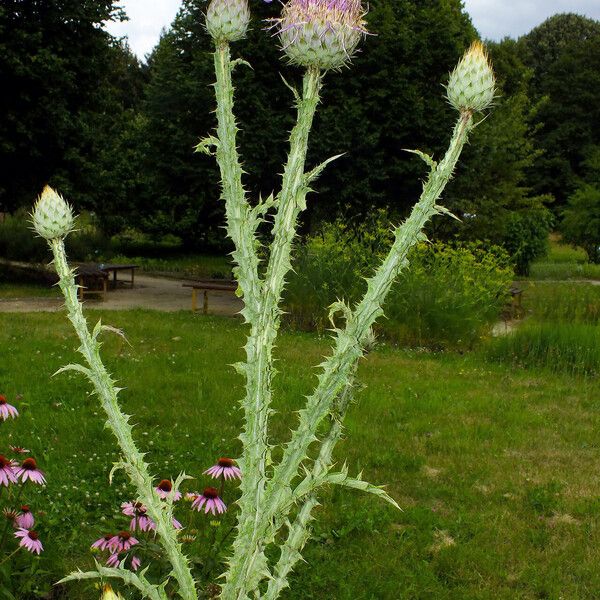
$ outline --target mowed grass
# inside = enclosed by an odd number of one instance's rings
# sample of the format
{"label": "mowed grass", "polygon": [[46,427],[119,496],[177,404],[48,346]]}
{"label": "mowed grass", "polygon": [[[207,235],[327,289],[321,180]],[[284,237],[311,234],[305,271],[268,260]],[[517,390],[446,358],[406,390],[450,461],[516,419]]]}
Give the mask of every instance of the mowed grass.
{"label": "mowed grass", "polygon": [[562,243],[559,236],[553,233],[550,237],[549,251],[547,256],[539,260],[534,262],[531,266],[530,278],[534,280],[575,280],[579,279],[600,280],[600,265],[587,262],[587,257],[585,251],[580,248],[575,248],[569,245]]}
{"label": "mowed grass", "polygon": [[44,297],[57,298],[60,296],[60,292],[57,287],[45,286],[41,284],[27,283],[16,284],[0,282],[0,300],[5,299],[20,299],[34,297]]}
{"label": "mowed grass", "polygon": [[[348,418],[347,438],[338,447],[337,459],[375,484],[385,484],[404,510],[400,513],[376,498],[348,490],[326,490],[310,542],[286,599],[376,600],[385,599],[597,599],[600,595],[600,443],[600,383],[597,379],[489,363],[479,355],[408,353],[382,346],[363,361],[359,372],[363,386]],[[108,474],[119,454],[87,383],[75,373],[50,377],[62,365],[76,360],[74,336],[63,314],[0,315],[0,320],[0,391],[10,399],[21,392],[21,419],[1,426],[2,445],[14,442],[31,448],[47,475],[48,486],[30,502],[47,513],[39,520],[45,548],[36,585],[55,580],[71,569],[92,567],[89,544],[106,531],[124,527],[118,505],[133,493],[120,472],[109,487]],[[137,425],[134,433],[158,477],[176,476],[181,469],[196,477],[219,456],[239,454],[241,379],[227,365],[241,359],[245,328],[236,320],[179,313],[131,312],[101,314],[104,322],[126,330],[131,347],[115,336],[105,339],[104,354],[108,365],[123,387],[122,404]],[[273,438],[285,440],[295,419],[290,412],[297,409],[314,382],[312,366],[320,362],[329,341],[309,334],[283,333],[279,345]],[[90,584],[70,585],[66,597],[75,600],[96,600],[99,594]],[[102,313],[90,312],[90,322]]]}

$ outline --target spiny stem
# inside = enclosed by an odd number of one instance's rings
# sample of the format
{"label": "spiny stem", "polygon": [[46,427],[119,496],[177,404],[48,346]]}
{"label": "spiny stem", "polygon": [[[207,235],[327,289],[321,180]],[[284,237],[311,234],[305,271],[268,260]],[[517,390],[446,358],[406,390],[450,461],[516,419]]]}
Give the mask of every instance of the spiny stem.
{"label": "spiny stem", "polygon": [[116,438],[122,453],[125,469],[137,491],[140,501],[147,506],[148,513],[156,523],[157,534],[173,568],[173,574],[178,583],[178,593],[185,600],[197,600],[196,586],[187,561],[177,540],[176,531],[172,524],[170,511],[165,511],[161,500],[154,491],[152,480],[142,454],[136,447],[127,416],[121,411],[117,399],[118,391],[100,356],[98,343],[90,333],[82,310],[82,306],[77,297],[77,287],[74,280],[73,272],[68,265],[63,239],[54,239],[49,242],[54,258],[54,266],[59,277],[59,286],[64,296],[68,316],[79,338],[81,345],[79,350],[89,366],[88,375],[103,408],[107,414],[109,426]]}
{"label": "spiny stem", "polygon": [[305,166],[309,135],[318,103],[322,77],[319,70],[314,68],[306,71],[303,84],[303,96],[298,102],[297,122],[291,133],[289,158],[285,169],[273,230],[273,240],[257,316],[251,316],[251,331],[246,345],[247,361],[245,367],[246,380],[245,417],[245,428],[240,438],[245,446],[241,465],[244,475],[241,486],[242,494],[238,503],[240,507],[238,535],[234,543],[234,552],[222,591],[222,598],[244,598],[247,590],[254,591],[266,566],[263,548],[268,541],[263,538],[259,527],[264,509],[264,493],[269,450],[268,441],[268,424],[271,399],[272,353],[279,326],[280,316],[279,306],[286,276],[291,267],[290,258],[292,242],[296,234],[298,216],[304,207],[305,186]]}

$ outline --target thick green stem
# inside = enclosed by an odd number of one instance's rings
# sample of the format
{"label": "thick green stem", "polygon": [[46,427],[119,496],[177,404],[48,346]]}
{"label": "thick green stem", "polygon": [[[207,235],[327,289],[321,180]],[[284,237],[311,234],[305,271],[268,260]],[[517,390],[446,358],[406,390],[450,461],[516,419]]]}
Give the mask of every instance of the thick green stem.
{"label": "thick green stem", "polygon": [[248,591],[255,590],[267,569],[264,547],[269,541],[261,527],[266,479],[266,466],[269,460],[268,423],[271,400],[272,352],[278,329],[281,312],[279,306],[286,276],[291,268],[290,258],[292,242],[296,234],[298,216],[305,206],[304,200],[306,192],[305,166],[309,135],[318,103],[321,84],[321,75],[318,69],[307,69],[304,79],[302,97],[298,102],[297,122],[291,134],[289,158],[284,173],[273,230],[273,240],[257,318],[251,318],[252,328],[246,346],[247,361],[243,368],[246,376],[245,427],[241,437],[245,449],[241,463],[244,475],[241,487],[238,535],[233,545],[234,551],[221,595],[224,600],[246,598]]}
{"label": "thick green stem", "polygon": [[117,401],[118,389],[104,365],[100,356],[98,342],[90,333],[82,310],[82,306],[77,297],[77,289],[73,272],[68,265],[63,239],[54,239],[49,242],[54,258],[54,265],[59,278],[59,285],[64,296],[68,316],[77,334],[81,344],[79,350],[88,365],[88,369],[80,368],[85,371],[93,386],[102,406],[108,417],[108,424],[116,438],[122,454],[123,466],[136,490],[140,501],[147,506],[148,514],[156,523],[158,537],[173,568],[173,575],[177,581],[179,596],[187,600],[197,600],[196,586],[186,558],[177,539],[176,531],[172,524],[171,513],[155,492],[152,480],[142,454],[137,448],[132,436],[132,430],[127,417],[121,410]]}

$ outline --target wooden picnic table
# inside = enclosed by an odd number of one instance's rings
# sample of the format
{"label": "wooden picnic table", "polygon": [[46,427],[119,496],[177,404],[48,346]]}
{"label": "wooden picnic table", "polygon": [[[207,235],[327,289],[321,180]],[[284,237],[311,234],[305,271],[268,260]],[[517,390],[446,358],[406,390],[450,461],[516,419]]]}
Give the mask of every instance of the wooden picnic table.
{"label": "wooden picnic table", "polygon": [[134,286],[134,281],[135,271],[138,267],[138,265],[130,264],[117,264],[103,263],[98,265],[99,269],[109,275],[112,271],[113,275],[113,288],[116,288],[117,284],[117,275],[119,271],[130,271],[130,282],[132,289]]}
{"label": "wooden picnic table", "polygon": [[101,294],[104,302],[106,299],[108,274],[99,268],[99,266],[94,264],[81,264],[76,267],[75,279],[78,286],[78,293],[80,300],[83,300],[85,295],[94,295]]}
{"label": "wooden picnic table", "polygon": [[238,286],[236,280],[216,279],[205,279],[197,281],[183,284],[183,287],[188,287],[192,289],[192,311],[197,312],[197,292],[201,289],[203,292],[203,314],[207,314],[208,310],[208,290],[223,291],[236,291]]}

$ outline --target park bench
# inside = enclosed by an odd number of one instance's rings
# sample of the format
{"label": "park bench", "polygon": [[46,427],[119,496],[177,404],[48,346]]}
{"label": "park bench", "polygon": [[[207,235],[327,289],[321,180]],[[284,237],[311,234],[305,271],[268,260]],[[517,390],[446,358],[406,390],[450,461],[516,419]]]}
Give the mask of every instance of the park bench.
{"label": "park bench", "polygon": [[238,286],[236,281],[223,279],[206,279],[183,284],[183,287],[188,287],[192,289],[192,311],[195,312],[198,310],[197,301],[197,295],[199,290],[203,291],[203,313],[207,315],[208,309],[208,291],[236,291]]}
{"label": "park bench", "polygon": [[85,295],[101,295],[103,301],[105,301],[108,287],[108,273],[99,268],[99,266],[94,264],[82,264],[77,266],[75,275],[78,288],[79,300],[83,300]]}
{"label": "park bench", "polygon": [[99,269],[104,272],[108,275],[113,274],[113,288],[116,289],[117,285],[117,276],[118,272],[123,271],[130,271],[130,282],[132,289],[134,286],[134,281],[135,271],[138,267],[138,265],[130,264],[109,264],[103,263],[97,266]]}

